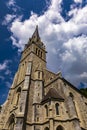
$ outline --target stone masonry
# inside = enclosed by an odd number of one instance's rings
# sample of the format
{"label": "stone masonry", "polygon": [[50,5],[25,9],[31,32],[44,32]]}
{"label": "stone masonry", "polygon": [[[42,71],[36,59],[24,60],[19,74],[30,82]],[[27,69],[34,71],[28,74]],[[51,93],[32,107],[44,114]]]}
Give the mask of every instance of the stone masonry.
{"label": "stone masonry", "polygon": [[87,130],[87,98],[81,94],[81,92],[69,82],[65,79],[62,76],[61,72],[60,72],[56,74],[47,70],[46,65],[46,49],[44,44],[41,40],[38,30],[38,26],[37,25],[35,31],[23,50],[18,70],[15,75],[13,83],[11,87],[6,101],[2,106],[1,110],[0,111],[0,130]]}

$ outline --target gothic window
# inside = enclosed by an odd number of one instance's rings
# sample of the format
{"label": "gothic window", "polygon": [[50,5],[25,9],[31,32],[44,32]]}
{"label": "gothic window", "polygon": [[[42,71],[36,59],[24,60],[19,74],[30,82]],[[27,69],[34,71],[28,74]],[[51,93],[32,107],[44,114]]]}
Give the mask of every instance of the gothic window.
{"label": "gothic window", "polygon": [[40,72],[38,72],[38,78],[40,78]]}
{"label": "gothic window", "polygon": [[78,116],[78,115],[75,103],[74,98],[74,96],[70,91],[69,96],[69,97],[73,104],[73,110],[74,110],[76,115]]}
{"label": "gothic window", "polygon": [[64,130],[64,128],[60,125],[55,129],[58,130]]}
{"label": "gothic window", "polygon": [[49,130],[49,128],[47,127],[43,130]]}
{"label": "gothic window", "polygon": [[19,87],[17,90],[15,98],[15,105],[18,105],[19,100],[21,92],[21,88]]}
{"label": "gothic window", "polygon": [[38,54],[38,48],[36,48],[36,54]]}
{"label": "gothic window", "polygon": [[37,117],[37,123],[39,121],[39,117]]}
{"label": "gothic window", "polygon": [[74,97],[73,94],[70,92],[69,95],[72,99],[73,101]]}
{"label": "gothic window", "polygon": [[46,115],[48,118],[48,107],[49,106],[45,105]]}
{"label": "gothic window", "polygon": [[42,57],[42,51],[41,53],[41,59]]}
{"label": "gothic window", "polygon": [[40,56],[40,49],[38,52],[38,56]]}
{"label": "gothic window", "polygon": [[59,104],[57,102],[55,105],[56,111],[56,115],[59,115]]}

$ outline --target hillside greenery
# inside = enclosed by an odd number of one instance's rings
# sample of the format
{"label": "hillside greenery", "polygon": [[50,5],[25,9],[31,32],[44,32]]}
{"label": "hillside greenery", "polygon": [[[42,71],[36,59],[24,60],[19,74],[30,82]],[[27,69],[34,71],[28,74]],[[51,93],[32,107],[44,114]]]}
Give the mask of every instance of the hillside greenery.
{"label": "hillside greenery", "polygon": [[87,97],[87,88],[81,88],[80,90],[83,95]]}

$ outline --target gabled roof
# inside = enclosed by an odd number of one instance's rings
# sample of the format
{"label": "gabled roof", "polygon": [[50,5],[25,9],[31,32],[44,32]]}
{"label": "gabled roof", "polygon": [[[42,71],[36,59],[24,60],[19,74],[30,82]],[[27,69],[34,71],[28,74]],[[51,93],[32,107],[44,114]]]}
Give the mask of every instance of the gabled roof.
{"label": "gabled roof", "polygon": [[62,77],[56,77],[58,78],[54,78],[54,79],[49,82],[51,83],[46,84],[45,88],[49,86],[51,85],[49,84],[51,84],[58,80],[59,79],[60,79],[65,83],[69,85],[69,87],[71,87],[73,89],[86,98],[87,98],[80,90],[71,83],[64,78]]}
{"label": "gabled roof", "polygon": [[55,88],[51,88],[48,92],[44,97],[45,98],[43,98],[41,103],[46,102],[50,100],[56,100],[63,101],[65,99],[61,96],[60,95],[56,90]]}

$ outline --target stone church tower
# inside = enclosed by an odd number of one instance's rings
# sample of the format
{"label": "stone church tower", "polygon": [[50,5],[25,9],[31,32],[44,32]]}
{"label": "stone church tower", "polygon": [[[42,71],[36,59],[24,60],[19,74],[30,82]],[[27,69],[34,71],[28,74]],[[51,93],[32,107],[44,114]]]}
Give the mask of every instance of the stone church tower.
{"label": "stone church tower", "polygon": [[22,51],[22,56],[20,62],[17,73],[15,75],[13,83],[11,88],[10,89],[8,97],[6,101],[2,106],[2,108],[0,112],[0,130],[87,130],[87,98],[82,95],[78,89],[73,86],[73,85],[63,78],[60,72],[56,74],[47,70],[46,65],[46,50],[44,45],[40,38],[38,31],[38,27],[36,27],[36,29],[32,36],[29,40],[27,44],[26,44],[23,53]]}

